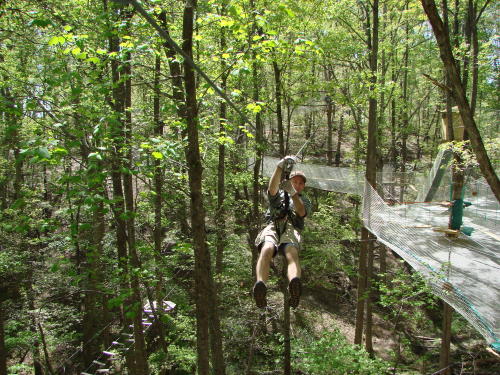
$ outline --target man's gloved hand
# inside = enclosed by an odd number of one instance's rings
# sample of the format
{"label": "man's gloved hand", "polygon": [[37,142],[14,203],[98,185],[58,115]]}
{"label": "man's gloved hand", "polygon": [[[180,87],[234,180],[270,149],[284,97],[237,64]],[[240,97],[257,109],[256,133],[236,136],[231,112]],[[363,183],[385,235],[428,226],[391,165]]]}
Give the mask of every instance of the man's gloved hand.
{"label": "man's gloved hand", "polygon": [[285,173],[287,173],[291,172],[296,161],[294,156],[286,156],[278,162],[277,166],[282,169]]}
{"label": "man's gloved hand", "polygon": [[297,194],[297,192],[293,186],[291,181],[290,179],[288,180],[284,180],[282,184],[281,183],[281,188],[285,191],[292,197],[296,194]]}

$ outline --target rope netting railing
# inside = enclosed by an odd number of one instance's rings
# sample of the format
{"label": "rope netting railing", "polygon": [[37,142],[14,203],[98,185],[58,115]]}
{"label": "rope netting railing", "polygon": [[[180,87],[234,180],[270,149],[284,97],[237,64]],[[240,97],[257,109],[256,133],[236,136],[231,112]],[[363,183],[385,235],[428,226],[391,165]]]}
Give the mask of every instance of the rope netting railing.
{"label": "rope netting railing", "polygon": [[499,338],[500,334],[498,324],[498,303],[500,296],[500,289],[497,281],[500,270],[500,260],[494,253],[492,248],[482,246],[470,238],[449,238],[438,232],[434,232],[431,225],[425,226],[424,222],[415,219],[410,215],[405,215],[400,206],[389,206],[368,183],[366,182],[363,211],[363,224],[378,238],[376,239],[396,252],[419,273],[424,276],[434,293],[449,304],[475,327],[485,338],[489,344],[500,344]]}
{"label": "rope netting railing", "polygon": [[[296,168],[304,172],[307,177],[307,186],[329,191],[356,194],[363,196],[363,208],[362,212],[364,225],[376,236],[378,241],[392,249],[424,277],[435,294],[448,303],[477,329],[496,350],[500,350],[500,282],[498,276],[500,269],[500,260],[498,253],[500,238],[497,234],[500,226],[500,207],[488,185],[480,180],[468,179],[464,195],[473,204],[464,210],[463,224],[475,228],[472,237],[462,235],[456,238],[447,237],[442,233],[433,231],[434,227],[448,227],[449,208],[441,202],[450,200],[451,178],[446,166],[448,157],[444,151],[437,156],[433,169],[427,175],[415,173],[402,174],[391,171],[379,175],[378,192],[365,181],[364,171],[347,168],[338,168],[297,162]],[[270,176],[274,170],[278,158],[265,157],[262,168],[263,175]],[[432,201],[424,201],[430,188],[435,189]],[[436,182],[437,173],[440,181]]]}

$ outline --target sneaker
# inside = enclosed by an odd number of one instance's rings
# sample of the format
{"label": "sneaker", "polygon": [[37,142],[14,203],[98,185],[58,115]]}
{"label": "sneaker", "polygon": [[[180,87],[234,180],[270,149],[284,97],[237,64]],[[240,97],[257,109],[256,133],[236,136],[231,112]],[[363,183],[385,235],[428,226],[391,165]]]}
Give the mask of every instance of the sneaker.
{"label": "sneaker", "polygon": [[290,307],[294,308],[298,307],[300,301],[301,291],[301,283],[300,278],[296,277],[289,282],[288,290],[289,289],[290,298],[289,303]]}
{"label": "sneaker", "polygon": [[267,288],[264,282],[262,281],[257,281],[254,285],[253,290],[253,294],[256,304],[258,308],[263,308],[267,306],[266,293],[267,295]]}

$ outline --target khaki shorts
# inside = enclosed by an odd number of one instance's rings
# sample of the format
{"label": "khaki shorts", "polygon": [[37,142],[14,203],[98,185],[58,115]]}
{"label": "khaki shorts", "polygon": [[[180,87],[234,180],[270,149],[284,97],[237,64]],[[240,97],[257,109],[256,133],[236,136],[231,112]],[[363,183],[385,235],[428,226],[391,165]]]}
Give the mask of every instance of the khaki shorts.
{"label": "khaki shorts", "polygon": [[266,242],[272,243],[275,247],[275,256],[278,250],[283,251],[287,244],[294,245],[300,251],[300,244],[302,239],[300,234],[298,230],[294,228],[292,224],[289,222],[286,223],[286,227],[284,232],[278,237],[275,226],[274,222],[267,225],[257,236],[255,242],[255,246],[260,250],[261,246]]}

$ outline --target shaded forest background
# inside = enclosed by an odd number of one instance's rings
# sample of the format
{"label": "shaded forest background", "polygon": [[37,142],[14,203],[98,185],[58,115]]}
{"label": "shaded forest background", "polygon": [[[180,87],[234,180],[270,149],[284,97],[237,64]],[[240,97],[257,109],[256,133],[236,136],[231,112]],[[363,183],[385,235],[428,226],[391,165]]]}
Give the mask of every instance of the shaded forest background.
{"label": "shaded forest background", "polygon": [[[264,374],[282,373],[283,312],[278,269],[271,284],[271,313],[263,320],[250,297],[256,253],[252,242],[262,224],[266,182],[260,174],[262,157],[294,154],[306,143],[302,152],[305,162],[352,167],[391,165],[394,170],[408,174],[429,169],[443,139],[441,133],[441,113],[453,104],[435,38],[420,2],[412,0],[362,1],[263,1],[259,0],[147,1],[140,3],[151,17],[214,82],[239,111],[235,111],[131,5],[105,0],[42,1],[2,0],[0,10],[0,374],[76,374],[86,370],[120,336],[134,341],[117,366],[123,374],[192,374]],[[316,212],[307,221],[302,259],[305,289],[301,307],[291,314],[292,373],[301,374],[429,374],[438,370],[441,304],[430,294],[422,280],[403,265],[379,243],[376,248],[374,291],[374,338],[354,346],[358,257],[360,246],[359,196],[306,189]],[[492,165],[498,167],[500,144],[498,114],[498,4],[485,0],[443,0],[440,11],[446,23],[461,80]],[[452,325],[452,371],[493,375],[499,368],[478,334],[457,315]],[[155,324],[144,333],[141,311],[145,303],[167,299],[177,304],[173,313],[155,312]],[[464,162],[477,165],[467,140],[452,143]],[[369,133],[377,145],[368,154]]]}

